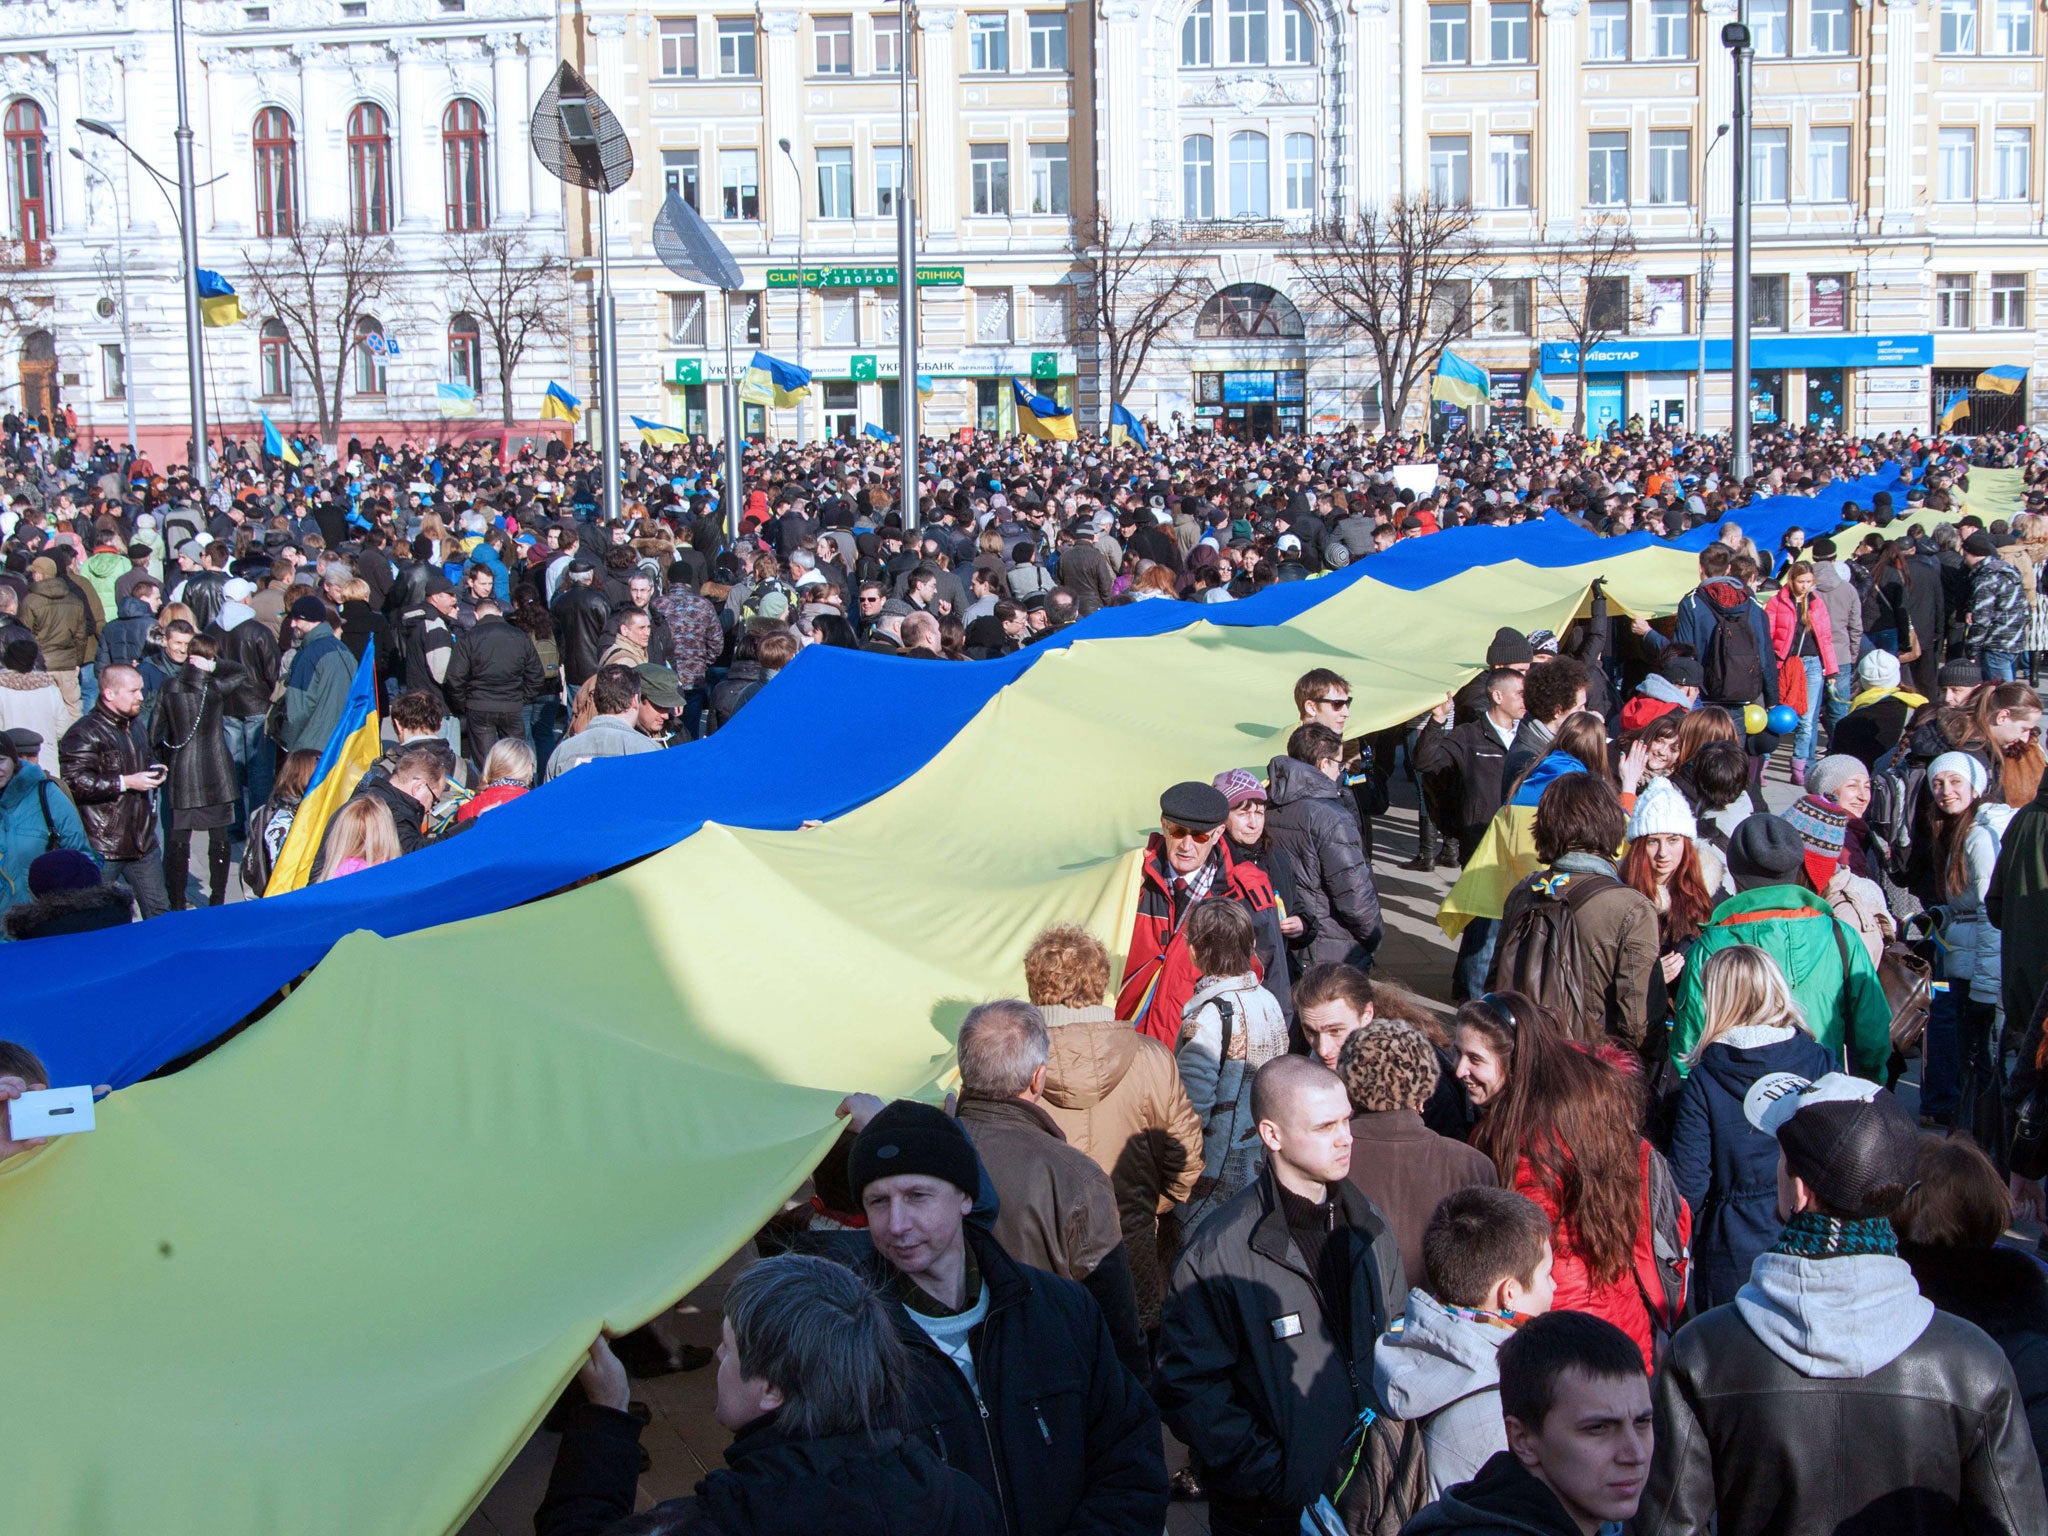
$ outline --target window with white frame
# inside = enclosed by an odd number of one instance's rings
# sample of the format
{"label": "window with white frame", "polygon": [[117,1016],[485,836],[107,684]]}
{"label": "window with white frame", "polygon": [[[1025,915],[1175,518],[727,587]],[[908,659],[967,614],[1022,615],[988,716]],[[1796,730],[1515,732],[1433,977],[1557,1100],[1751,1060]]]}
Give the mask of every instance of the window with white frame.
{"label": "window with white frame", "polygon": [[969,17],[969,70],[976,72],[1007,72],[1009,67],[1008,44],[1008,14],[979,14]]}
{"label": "window with white frame", "polygon": [[1690,0],[1650,0],[1649,27],[1649,56],[1656,59],[1681,60],[1690,58],[1691,38]]}
{"label": "window with white frame", "polygon": [[1991,198],[2001,201],[2027,201],[2031,195],[2031,129],[2023,127],[1995,129],[1993,137]]}
{"label": "window with white frame", "polygon": [[668,294],[669,344],[678,347],[707,345],[706,308],[705,294],[699,292]]}
{"label": "window with white frame", "polygon": [[1058,344],[1068,340],[1071,332],[1070,290],[1064,286],[1042,286],[1031,289],[1031,338],[1034,342]]}
{"label": "window with white frame", "polygon": [[726,78],[752,79],[757,77],[757,43],[755,18],[750,17],[720,18],[717,23],[720,76]]}
{"label": "window with white frame", "polygon": [[1315,140],[1312,134],[1294,133],[1286,136],[1283,145],[1283,208],[1287,214],[1297,216],[1313,214],[1315,207]]}
{"label": "window with white frame", "polygon": [[1523,0],[1512,3],[1502,0],[1489,6],[1489,61],[1495,63],[1526,63],[1530,61],[1530,5]]}
{"label": "window with white frame", "polygon": [[1489,139],[1489,171],[1492,189],[1492,206],[1505,209],[1525,209],[1531,205],[1531,136],[1527,134],[1492,134]]}
{"label": "window with white frame", "polygon": [[818,193],[818,217],[826,219],[851,219],[854,215],[853,186],[853,150],[849,147],[821,147],[816,150]]}
{"label": "window with white frame", "polygon": [[901,67],[901,40],[900,17],[892,13],[877,13],[872,19],[875,71],[881,74],[899,74]]}
{"label": "window with white frame", "polygon": [[860,345],[860,295],[858,290],[834,290],[823,292],[820,307],[821,316],[820,333],[822,344],[828,346],[852,347]]}
{"label": "window with white frame", "polygon": [[1435,3],[1428,7],[1429,62],[1434,65],[1457,65],[1469,62],[1469,34],[1470,6],[1464,3]]}
{"label": "window with white frame", "polygon": [[821,16],[813,18],[814,68],[817,75],[850,75],[853,71],[852,16]]}
{"label": "window with white frame", "polygon": [[874,146],[871,153],[876,185],[876,213],[878,217],[896,217],[898,213],[897,200],[903,177],[903,152],[900,145]]}
{"label": "window with white frame", "polygon": [[1939,0],[1938,51],[1943,54],[1971,54],[1977,51],[1978,0]]}
{"label": "window with white frame", "polygon": [[1785,274],[1754,274],[1751,279],[1751,324],[1757,330],[1784,331],[1789,325],[1789,280]]}
{"label": "window with white frame", "polygon": [[1781,203],[1789,200],[1788,130],[1780,128],[1752,130],[1750,166],[1750,190],[1752,202]]}
{"label": "window with white frame", "polygon": [[1008,147],[1001,144],[978,144],[970,146],[972,212],[985,216],[1006,216],[1010,210],[1008,162]]}
{"label": "window with white frame", "polygon": [[1183,193],[1182,216],[1190,220],[1210,220],[1215,218],[1215,179],[1213,139],[1206,135],[1192,135],[1183,140]]}
{"label": "window with white frame", "polygon": [[1851,49],[1851,0],[1809,0],[1809,49],[1812,54],[1826,56],[1847,55]]}
{"label": "window with white frame", "polygon": [[699,161],[699,150],[663,150],[664,193],[674,193],[692,208],[701,211]]}
{"label": "window with white frame", "polygon": [[101,344],[100,352],[102,379],[102,398],[110,400],[126,399],[125,356],[119,343]]}
{"label": "window with white frame", "polygon": [[1588,9],[1587,59],[1594,62],[1626,61],[1629,57],[1629,0],[1593,0]]}
{"label": "window with white frame", "polygon": [[1235,218],[1263,218],[1270,216],[1270,174],[1267,135],[1253,131],[1240,131],[1232,135],[1229,142],[1229,216]]}
{"label": "window with white frame", "polygon": [[1749,22],[1754,55],[1758,58],[1783,58],[1790,54],[1789,0],[1751,0]]}
{"label": "window with white frame", "polygon": [[1007,288],[974,289],[975,309],[975,339],[981,344],[1012,341],[1012,295]]}
{"label": "window with white frame", "polygon": [[1533,314],[1532,280],[1524,278],[1493,279],[1490,285],[1490,303],[1487,316],[1487,329],[1495,335],[1529,336]]}
{"label": "window with white frame", "polygon": [[1850,129],[1845,126],[1813,127],[1809,132],[1808,142],[1806,199],[1811,202],[1824,203],[1847,201],[1850,196]]}
{"label": "window with white frame", "polygon": [[1935,305],[1934,326],[1943,329],[1969,329],[1972,322],[1971,310],[1972,278],[1969,274],[1942,274],[1935,277]]}
{"label": "window with white frame", "polygon": [[1428,140],[1429,174],[1429,189],[1431,197],[1439,203],[1465,205],[1470,204],[1470,139],[1465,136],[1433,136]]}
{"label": "window with white frame", "polygon": [[259,350],[261,394],[268,398],[289,397],[292,391],[291,352],[288,330],[281,321],[273,319],[264,322],[260,329]]}
{"label": "window with white frame", "polygon": [[1027,29],[1029,68],[1035,71],[1066,71],[1068,67],[1067,20],[1065,11],[1027,13]]}
{"label": "window with white frame", "polygon": [[1287,64],[1312,64],[1316,58],[1313,27],[1306,9],[1295,0],[1282,0],[1281,14],[1282,48],[1281,62]]}
{"label": "window with white frame", "polygon": [[698,25],[695,18],[665,19],[660,22],[660,68],[663,78],[695,78],[698,73],[697,51]]}
{"label": "window with white frame", "polygon": [[1629,200],[1628,159],[1628,135],[1624,132],[1594,132],[1588,136],[1588,179],[1587,202],[1589,206],[1625,206]]}
{"label": "window with white frame", "polygon": [[1988,280],[1988,327],[1996,329],[2024,329],[2028,326],[2027,305],[2027,279],[2025,273],[1991,273]]}
{"label": "window with white frame", "polygon": [[1974,128],[1944,128],[1939,130],[1937,145],[1937,199],[1945,201],[1972,201],[1975,197],[1975,175],[1974,171],[1976,136]]}
{"label": "window with white frame", "polygon": [[2031,54],[2033,50],[2033,12],[2039,0],[1994,0],[1991,40],[1991,51],[1998,54],[2015,55]]}
{"label": "window with white frame", "polygon": [[1032,213],[1064,215],[1070,211],[1068,146],[1065,142],[1030,144],[1029,151]]}
{"label": "window with white frame", "polygon": [[357,320],[354,328],[355,392],[360,395],[381,396],[386,393],[386,344],[381,323],[376,317],[365,315]]}
{"label": "window with white frame", "polygon": [[757,220],[759,215],[758,152],[752,149],[728,149],[720,151],[719,160],[721,179],[721,208],[724,219],[734,221]]}
{"label": "window with white frame", "polygon": [[1209,67],[1213,62],[1213,0],[1199,0],[1182,25],[1182,67]]}
{"label": "window with white frame", "polygon": [[1690,155],[1691,135],[1689,130],[1653,130],[1649,136],[1649,172],[1648,201],[1654,205],[1684,205],[1690,202]]}
{"label": "window with white frame", "polygon": [[1226,0],[1226,37],[1228,61],[1232,64],[1265,65],[1268,61],[1268,0]]}

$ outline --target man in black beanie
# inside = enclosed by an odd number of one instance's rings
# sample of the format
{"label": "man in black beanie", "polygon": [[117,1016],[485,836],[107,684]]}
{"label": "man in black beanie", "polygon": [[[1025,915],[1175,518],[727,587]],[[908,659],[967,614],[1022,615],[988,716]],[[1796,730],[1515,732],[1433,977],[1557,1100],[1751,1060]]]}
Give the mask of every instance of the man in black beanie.
{"label": "man in black beanie", "polygon": [[981,1221],[968,1221],[985,1182],[974,1146],[951,1115],[928,1105],[853,1095],[841,1107],[859,1128],[848,1159],[848,1183],[868,1222],[865,1233],[817,1234],[809,1244],[863,1274],[883,1295],[920,1368],[909,1385],[905,1421],[950,1465],[971,1475],[1002,1506],[1008,1536],[1056,1536],[1083,1530],[1103,1536],[1158,1536],[1166,1521],[1168,1486],[1158,1414],[1148,1394],[1120,1361],[1103,1314],[1083,1286],[1013,1261]]}

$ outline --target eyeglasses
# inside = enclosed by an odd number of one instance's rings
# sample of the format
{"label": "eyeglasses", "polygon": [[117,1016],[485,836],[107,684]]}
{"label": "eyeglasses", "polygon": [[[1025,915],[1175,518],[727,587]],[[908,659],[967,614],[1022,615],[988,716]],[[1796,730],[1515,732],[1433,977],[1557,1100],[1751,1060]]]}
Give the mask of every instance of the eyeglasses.
{"label": "eyeglasses", "polygon": [[1203,840],[1212,835],[1216,828],[1198,831],[1167,821],[1163,826],[1164,835],[1171,840]]}
{"label": "eyeglasses", "polygon": [[1511,1007],[1497,994],[1490,992],[1481,996],[1477,1001],[1504,1021],[1511,1034],[1518,1034],[1519,1022]]}

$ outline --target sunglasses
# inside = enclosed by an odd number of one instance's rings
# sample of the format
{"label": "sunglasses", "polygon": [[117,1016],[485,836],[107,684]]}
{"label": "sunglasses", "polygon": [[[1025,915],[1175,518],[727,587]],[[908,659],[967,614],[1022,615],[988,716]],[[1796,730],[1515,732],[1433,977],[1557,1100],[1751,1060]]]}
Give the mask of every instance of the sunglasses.
{"label": "sunglasses", "polygon": [[1349,694],[1344,696],[1327,697],[1313,701],[1316,704],[1332,708],[1349,709],[1352,703],[1352,698]]}
{"label": "sunglasses", "polygon": [[1162,828],[1166,837],[1175,840],[1200,840],[1208,838],[1217,829],[1213,828],[1201,831],[1197,831],[1168,821]]}

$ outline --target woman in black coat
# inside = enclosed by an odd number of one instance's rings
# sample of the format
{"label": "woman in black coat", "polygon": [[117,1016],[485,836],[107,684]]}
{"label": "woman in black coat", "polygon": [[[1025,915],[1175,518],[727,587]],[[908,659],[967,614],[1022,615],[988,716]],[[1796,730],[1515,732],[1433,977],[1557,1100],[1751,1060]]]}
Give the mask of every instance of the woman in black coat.
{"label": "woman in black coat", "polygon": [[218,648],[212,635],[193,636],[186,662],[167,680],[156,699],[150,727],[150,756],[170,769],[163,789],[165,878],[173,911],[184,909],[193,833],[209,831],[209,905],[220,905],[225,900],[229,874],[231,832],[239,789],[224,730],[224,701],[236,675],[232,666],[217,665]]}

